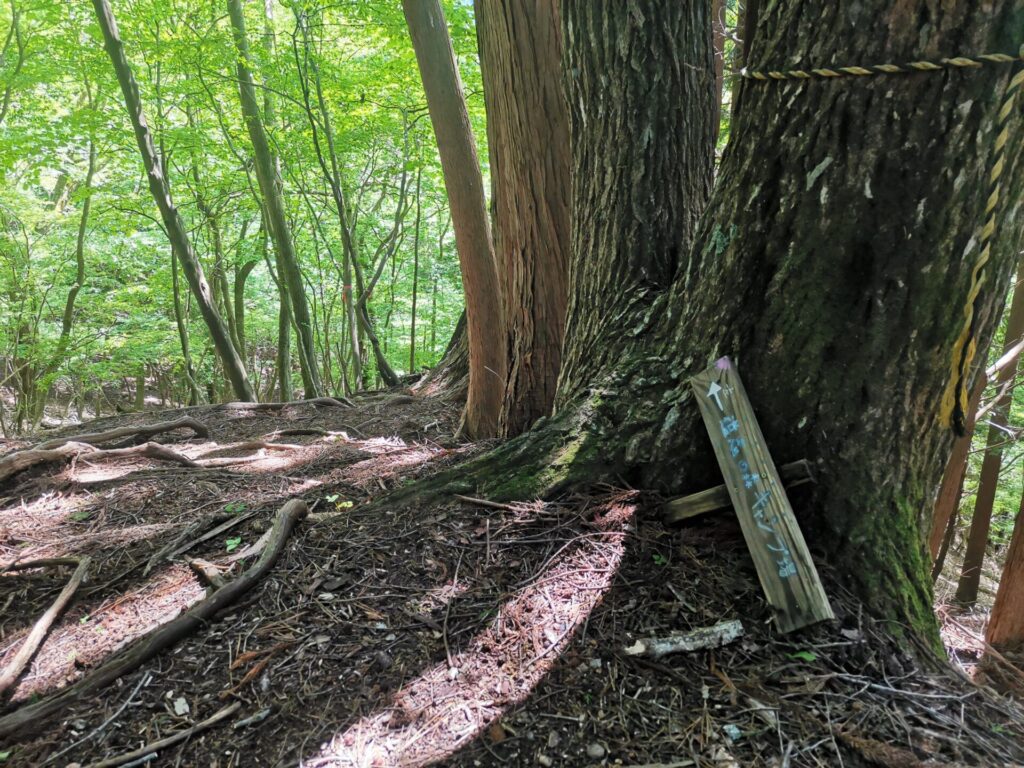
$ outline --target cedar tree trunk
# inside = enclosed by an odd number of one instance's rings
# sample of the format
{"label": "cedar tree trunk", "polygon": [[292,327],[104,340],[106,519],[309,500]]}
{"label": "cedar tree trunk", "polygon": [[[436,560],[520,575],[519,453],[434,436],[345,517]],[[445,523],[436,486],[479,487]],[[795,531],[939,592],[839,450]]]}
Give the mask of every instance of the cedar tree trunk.
{"label": "cedar tree trunk", "polygon": [[461,268],[466,302],[470,377],[463,427],[469,438],[485,438],[496,435],[507,374],[507,360],[501,292],[490,234],[482,179],[474,140],[454,55],[444,16],[438,0],[403,0],[403,6],[425,91],[443,170]]}
{"label": "cedar tree trunk", "polygon": [[508,338],[509,369],[500,420],[501,435],[514,437],[551,412],[559,373],[567,298],[570,182],[568,117],[561,75],[561,39],[558,0],[476,0],[475,9],[486,107],[492,193],[494,247],[502,285]]}
{"label": "cedar tree trunk", "polygon": [[1016,518],[1014,529],[986,633],[987,642],[1000,650],[1019,651],[1024,647],[1024,497],[1022,497],[1021,511]]}
{"label": "cedar tree trunk", "polygon": [[[995,379],[996,393],[979,480],[967,545],[956,594],[956,601],[963,606],[972,606],[976,602],[989,538],[990,524],[1001,472],[1003,448],[1011,437],[1008,431],[1009,415],[1017,369],[1015,361],[1001,369]],[[1010,353],[1024,334],[1024,259],[1019,266],[1004,339],[1004,353]]]}
{"label": "cedar tree trunk", "polygon": [[[742,82],[737,90],[736,115],[712,200],[693,229],[710,179],[713,93],[708,7],[669,0],[640,0],[627,4],[568,0],[563,5],[574,180],[570,302],[556,412],[551,421],[461,470],[463,479],[498,497],[523,497],[621,475],[634,485],[675,493],[699,490],[721,481],[687,379],[725,353],[736,361],[776,462],[809,459],[820,479],[796,511],[811,548],[828,558],[831,573],[866,601],[872,611],[937,640],[924,536],[953,433],[940,423],[939,410],[978,252],[977,235],[987,197],[996,116],[1012,67],[1006,64],[961,70],[833,80]],[[774,5],[750,26],[748,67],[767,70],[841,63],[899,62],[981,51],[1016,51],[1020,6],[961,4],[936,12],[928,2],[838,4],[820,1]],[[986,347],[1020,242],[1021,130],[1009,138],[1000,223],[975,318],[979,346]]]}

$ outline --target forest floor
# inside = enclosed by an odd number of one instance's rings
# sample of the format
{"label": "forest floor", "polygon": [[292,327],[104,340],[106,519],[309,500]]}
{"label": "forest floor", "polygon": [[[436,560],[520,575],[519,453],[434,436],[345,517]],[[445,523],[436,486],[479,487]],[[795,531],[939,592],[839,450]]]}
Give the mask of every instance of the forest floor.
{"label": "forest floor", "polygon": [[[201,629],[105,689],[0,742],[0,765],[335,766],[699,766],[1024,765],[1024,709],[874,624],[821,565],[838,620],[786,636],[777,636],[738,528],[728,513],[712,515],[684,528],[665,528],[657,517],[659,500],[626,489],[600,488],[559,500],[491,506],[452,495],[423,500],[397,490],[488,448],[455,440],[456,410],[440,401],[391,393],[357,398],[354,409],[296,405],[274,413],[215,408],[186,409],[211,430],[205,439],[172,432],[155,439],[187,457],[217,466],[185,467],[136,457],[41,465],[24,471],[0,488],[0,669],[67,581],[71,569],[4,570],[15,561],[92,555],[90,578],[52,630],[6,704],[9,712],[61,688],[206,596],[206,589],[186,563],[196,557],[216,564],[229,581],[253,561],[235,558],[267,532],[277,510],[290,498],[303,498],[313,511],[293,532],[275,566],[253,589]],[[624,653],[637,639],[712,625],[731,618],[741,620],[745,636],[725,647],[648,660]],[[77,428],[79,432],[167,420],[186,414],[182,409],[118,416]],[[224,719],[167,748],[116,762],[139,748],[188,729],[224,709]],[[290,448],[246,446],[259,439]],[[330,433],[280,435],[296,428]],[[7,441],[3,453],[29,444]]]}

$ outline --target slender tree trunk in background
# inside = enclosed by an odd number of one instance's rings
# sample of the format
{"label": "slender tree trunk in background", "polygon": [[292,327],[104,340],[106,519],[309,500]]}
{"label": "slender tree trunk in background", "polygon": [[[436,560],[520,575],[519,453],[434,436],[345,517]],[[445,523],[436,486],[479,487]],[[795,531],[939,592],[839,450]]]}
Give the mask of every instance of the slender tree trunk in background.
{"label": "slender tree trunk in background", "polygon": [[175,320],[182,352],[182,358],[184,366],[184,372],[189,394],[188,405],[198,405],[201,401],[201,397],[192,360],[185,314],[181,297],[181,293],[178,275],[178,263],[176,255],[172,247],[171,260],[172,286]]}
{"label": "slender tree trunk in background", "polygon": [[933,571],[933,581],[937,576],[942,566],[940,554],[951,520],[955,517],[961,501],[970,450],[975,428],[975,419],[983,392],[987,384],[987,376],[980,375],[971,394],[968,412],[969,419],[966,425],[966,434],[956,438],[944,471],[939,491],[935,503],[931,530],[928,541],[929,551],[934,562]]}
{"label": "slender tree trunk in background", "polygon": [[144,116],[138,87],[130,68],[108,0],[92,0],[107,49],[122,91],[146,172],[151,193],[158,208],[173,249],[176,253],[209,332],[214,346],[224,362],[225,370],[237,398],[243,401],[251,401],[255,399],[243,362],[235,350],[228,329],[213,303],[211,291],[178,212],[171,199],[168,183],[158,158],[153,140]]}
{"label": "slender tree trunk in background", "polygon": [[0,59],[6,62],[6,57],[13,42],[17,50],[16,55],[15,65],[0,100],[0,124],[2,124],[8,113],[15,83],[16,83],[26,61],[26,47],[20,24],[20,12],[16,0],[10,0],[10,5],[12,17],[10,30],[4,45]]}
{"label": "slender tree trunk in background", "polygon": [[387,386],[397,386],[401,381],[390,365],[383,350],[367,305],[369,297],[361,268],[357,261],[353,260],[357,291],[361,298],[356,301],[356,307],[357,317],[364,336],[369,342],[374,358],[379,378]]}
{"label": "slender tree trunk in background", "polygon": [[[995,378],[996,402],[992,409],[985,452],[981,469],[967,545],[956,594],[956,602],[969,607],[976,602],[988,542],[991,519],[1002,466],[1003,447],[1011,437],[1007,427],[1018,365],[1016,360],[999,371]],[[1004,353],[1011,352],[1024,335],[1024,260],[1021,260],[1017,271],[1004,342]]]}
{"label": "slender tree trunk in background", "polygon": [[[74,312],[77,298],[85,282],[85,241],[91,209],[92,187],[97,161],[97,151],[95,139],[91,137],[89,143],[87,171],[84,186],[85,193],[78,225],[75,250],[76,275],[74,284],[69,288],[62,315],[61,328],[55,351],[41,370],[35,383],[37,388],[34,397],[33,421],[36,421],[42,417],[50,387],[50,377],[66,362],[65,357],[70,343],[74,320]],[[90,106],[95,108],[95,102],[90,98]]]}
{"label": "slender tree trunk in background", "polygon": [[236,66],[242,110],[249,136],[253,146],[256,174],[269,222],[270,233],[279,259],[279,278],[287,288],[298,337],[299,355],[307,398],[319,397],[322,393],[312,322],[294,243],[285,209],[277,156],[271,149],[265,132],[252,74],[251,61],[241,0],[227,0],[235,45],[238,55]]}
{"label": "slender tree trunk in background", "polygon": [[146,382],[145,367],[142,366],[135,379],[135,393],[134,410],[138,412],[143,411],[145,406],[145,386]]}
{"label": "slender tree trunk in background", "polygon": [[714,60],[715,94],[714,141],[717,142],[720,131],[721,118],[724,89],[724,71],[726,30],[725,17],[726,5],[725,0],[712,0],[712,41]]}
{"label": "slender tree trunk in background", "polygon": [[250,261],[236,267],[233,283],[233,298],[237,340],[239,352],[244,356],[246,351],[245,308],[245,286],[249,276],[259,261]]}
{"label": "slender tree trunk in background", "polygon": [[[1011,67],[983,67],[955,76],[938,72],[831,82],[742,81],[731,136],[708,208],[693,227],[710,179],[713,94],[708,5],[649,0],[625,4],[567,0],[563,5],[574,179],[571,294],[556,414],[543,426],[460,468],[460,477],[490,498],[530,498],[605,477],[673,494],[697,491],[719,474],[688,381],[724,353],[736,360],[773,457],[779,464],[805,457],[814,462],[820,479],[796,510],[809,543],[829,560],[831,572],[878,616],[902,622],[937,644],[924,535],[953,434],[940,421],[938,410],[963,316],[949,308],[967,302],[988,187],[996,118]],[[947,56],[962,50],[1013,51],[1014,7],[959,3],[924,27],[915,21],[926,12],[925,0],[895,5],[879,0],[850,6],[822,1],[775,5],[758,19],[747,65],[760,70],[845,62],[853,49],[861,61],[904,61]],[[983,357],[1019,246],[1020,228],[1004,227],[994,243],[977,309],[977,340]],[[1021,201],[1021,130],[1008,138],[1001,210],[1014,211]]]}
{"label": "slender tree trunk in background", "polygon": [[507,374],[507,360],[501,290],[491,241],[482,179],[474,140],[446,22],[438,0],[403,0],[403,7],[420,71],[437,142],[449,200],[466,297],[470,378],[463,428],[469,437],[476,439],[496,436]]}
{"label": "slender tree trunk in background", "polygon": [[486,109],[494,215],[494,246],[501,282],[507,328],[508,374],[500,417],[500,435],[510,437],[525,431],[536,420],[551,413],[560,367],[567,298],[569,238],[570,162],[568,116],[562,82],[560,21],[557,0],[476,0],[475,5]]}
{"label": "slender tree trunk in background", "polygon": [[1024,649],[1024,497],[1022,497],[1021,508],[1017,515],[1011,540],[1006,556],[1002,574],[986,633],[986,639],[989,644],[1000,650],[1018,652]]}
{"label": "slender tree trunk in background", "polygon": [[262,237],[264,257],[269,269],[271,265],[270,256],[273,252],[277,269],[276,273],[279,301],[276,366],[279,392],[279,399],[284,402],[288,402],[294,399],[292,380],[291,345],[291,332],[292,324],[289,294],[280,277],[280,261],[270,245],[269,223],[264,215],[263,220]]}
{"label": "slender tree trunk in background", "polygon": [[[279,400],[286,402],[294,399],[291,352],[292,314],[288,288],[281,277],[281,265],[279,256],[275,248],[273,263],[276,267],[276,274],[269,258],[271,250],[270,244],[273,238],[270,233],[271,224],[265,205],[261,205],[261,226],[263,255],[269,271],[276,276],[275,282],[278,289],[279,302],[277,342],[275,365]],[[276,48],[273,26],[273,0],[265,0],[264,9],[263,46],[268,59],[273,60]],[[276,109],[274,92],[267,86],[263,91],[264,101],[264,119],[267,127],[273,129],[276,125]],[[274,386],[274,376],[268,383],[268,389],[272,394]]]}
{"label": "slender tree trunk in background", "polygon": [[415,373],[416,367],[416,318],[419,271],[420,234],[422,215],[421,184],[422,165],[417,170],[416,193],[416,210],[414,230],[413,267],[413,278],[411,304],[410,344],[409,357],[409,374]]}
{"label": "slender tree trunk in background", "polygon": [[323,94],[319,65],[310,40],[310,34],[306,12],[297,5],[293,7],[298,28],[302,35],[306,66],[313,84],[327,148],[329,166],[323,162],[323,154],[320,150],[319,137],[316,121],[313,117],[308,90],[303,90],[316,150],[322,169],[331,189],[338,218],[343,248],[343,298],[349,332],[348,341],[351,352],[353,376],[353,389],[357,391],[363,389],[363,374],[359,324],[353,289],[353,263],[358,258],[337,156],[331,114]]}

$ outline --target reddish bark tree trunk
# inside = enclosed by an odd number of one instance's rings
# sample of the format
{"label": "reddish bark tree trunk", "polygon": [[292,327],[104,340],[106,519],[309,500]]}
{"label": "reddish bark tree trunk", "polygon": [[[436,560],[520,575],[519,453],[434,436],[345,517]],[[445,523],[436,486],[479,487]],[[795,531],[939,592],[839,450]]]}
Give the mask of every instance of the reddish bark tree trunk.
{"label": "reddish bark tree trunk", "polygon": [[559,375],[567,298],[570,182],[568,116],[562,85],[560,23],[557,0],[476,0],[475,9],[487,114],[495,249],[503,291],[508,337],[509,370],[500,419],[501,435],[514,437],[551,411]]}
{"label": "reddish bark tree trunk", "polygon": [[402,0],[427,99],[443,170],[462,274],[466,304],[470,377],[463,427],[469,438],[484,438],[496,435],[507,373],[507,361],[501,291],[490,234],[482,179],[473,135],[445,19],[438,0]]}
{"label": "reddish bark tree trunk", "polygon": [[986,634],[988,643],[1000,650],[1019,651],[1024,647],[1024,498],[1022,498],[1021,510],[1018,514],[1015,525]]}
{"label": "reddish bark tree trunk", "polygon": [[[964,560],[956,594],[956,601],[963,605],[972,605],[976,602],[988,540],[992,513],[1002,465],[1003,447],[1009,439],[1007,428],[1017,364],[1015,360],[999,371],[995,379],[996,399],[987,436],[986,451],[983,460]],[[1024,334],[1024,260],[1019,264],[1004,342],[1004,353],[1011,352]]]}

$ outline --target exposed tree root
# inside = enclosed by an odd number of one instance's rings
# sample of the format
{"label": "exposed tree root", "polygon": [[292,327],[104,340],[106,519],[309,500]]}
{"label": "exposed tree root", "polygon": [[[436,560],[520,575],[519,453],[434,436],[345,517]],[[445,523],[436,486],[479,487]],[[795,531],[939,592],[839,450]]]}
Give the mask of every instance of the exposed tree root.
{"label": "exposed tree root", "polygon": [[27,450],[39,450],[56,448],[69,442],[82,443],[96,446],[125,438],[142,439],[147,439],[156,435],[179,429],[191,429],[197,437],[206,437],[210,434],[207,426],[191,417],[183,417],[177,420],[147,425],[119,428],[102,432],[84,434],[68,438],[57,438],[43,442]]}
{"label": "exposed tree root", "polygon": [[297,498],[286,503],[278,512],[267,547],[253,566],[175,619],[163,625],[133,645],[126,651],[107,662],[73,685],[43,700],[23,707],[0,719],[0,738],[16,733],[61,710],[70,704],[92,694],[156,656],[160,652],[196,631],[223,609],[249,590],[265,575],[278,559],[290,534],[297,523],[306,517],[308,509],[305,503]]}
{"label": "exposed tree root", "polygon": [[72,558],[47,558],[20,562],[16,560],[0,568],[0,574],[12,571],[18,571],[50,567],[71,566],[76,566],[80,563],[80,558]]}
{"label": "exposed tree root", "polygon": [[353,403],[346,398],[342,397],[335,398],[331,397],[320,397],[311,399],[283,402],[257,403],[247,402],[230,402],[216,406],[215,410],[275,411],[280,411],[288,407],[306,405],[311,405],[325,407],[354,407]]}
{"label": "exposed tree root", "polygon": [[17,652],[5,668],[0,673],[0,698],[16,682],[39,648],[53,623],[69,602],[86,576],[91,560],[87,555],[78,561],[76,570],[55,601],[36,622]]}
{"label": "exposed tree root", "polygon": [[4,482],[11,477],[33,466],[44,463],[68,461],[87,454],[92,459],[121,458],[139,456],[177,463],[188,467],[197,468],[203,466],[159,443],[148,442],[141,445],[124,448],[106,449],[99,449],[90,444],[77,442],[65,442],[55,448],[45,449],[33,448],[13,453],[0,460],[0,482]]}

